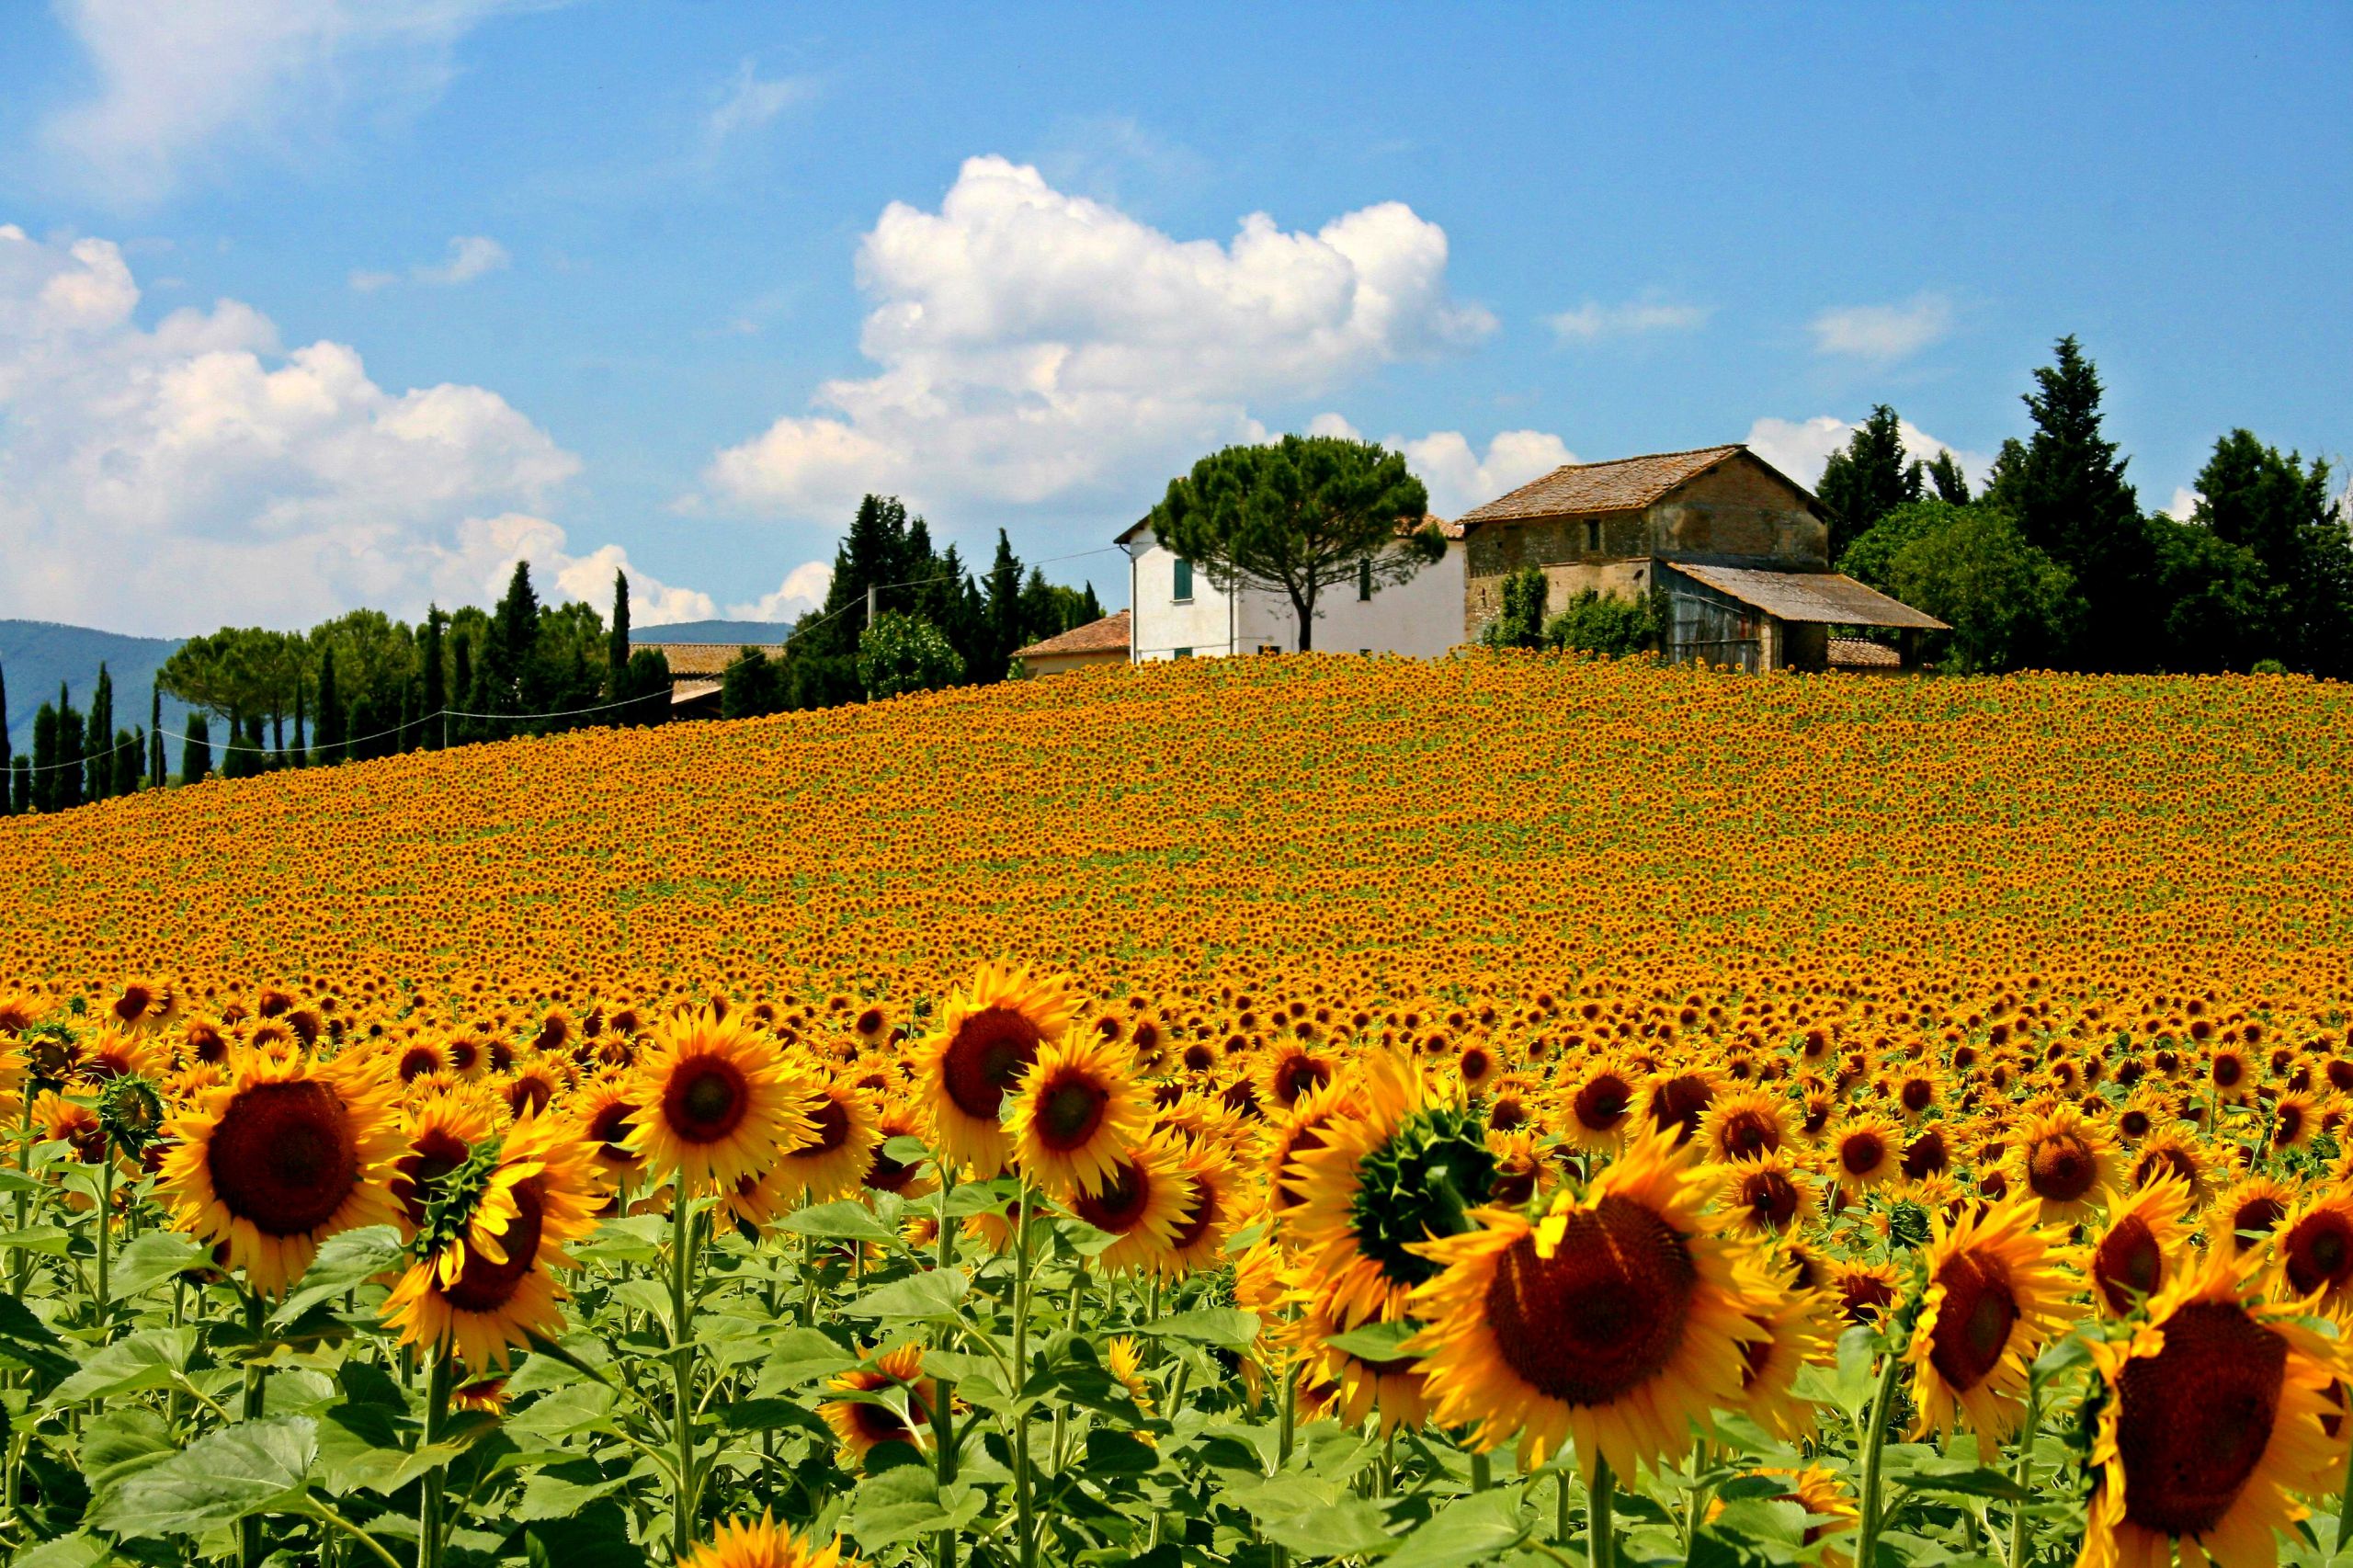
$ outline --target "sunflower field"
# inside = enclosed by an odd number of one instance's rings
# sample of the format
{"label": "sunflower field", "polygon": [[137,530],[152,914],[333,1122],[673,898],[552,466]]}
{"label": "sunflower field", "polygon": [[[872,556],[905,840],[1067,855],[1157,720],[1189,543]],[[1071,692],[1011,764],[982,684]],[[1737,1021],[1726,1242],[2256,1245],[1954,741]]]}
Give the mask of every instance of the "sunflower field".
{"label": "sunflower field", "polygon": [[2353,695],[2302,679],[1762,677],[1511,653],[1433,663],[1300,657],[1122,668],[741,723],[586,733],[153,792],[0,828],[0,1547],[17,1568],[233,1562],[240,1568],[829,1568],[835,1564],[2328,1564],[2352,1545]]}

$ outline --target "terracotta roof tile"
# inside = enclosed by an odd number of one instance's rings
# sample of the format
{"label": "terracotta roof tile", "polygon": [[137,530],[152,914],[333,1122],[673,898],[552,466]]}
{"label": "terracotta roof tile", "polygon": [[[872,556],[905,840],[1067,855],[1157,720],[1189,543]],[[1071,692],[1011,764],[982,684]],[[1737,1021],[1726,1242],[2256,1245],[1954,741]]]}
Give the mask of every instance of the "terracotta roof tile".
{"label": "terracotta roof tile", "polygon": [[1902,665],[1898,650],[1884,644],[1858,639],[1832,638],[1827,642],[1827,662],[1833,668],[1896,668]]}
{"label": "terracotta roof tile", "polygon": [[1737,444],[1674,452],[1643,455],[1606,461],[1566,465],[1461,516],[1457,521],[1458,529],[1493,521],[1639,510],[1744,448]]}
{"label": "terracotta roof tile", "polygon": [[739,656],[745,645],[756,647],[770,659],[781,657],[784,644],[760,644],[695,642],[668,642],[631,639],[631,650],[658,650],[665,654],[674,681],[682,676],[718,676]]}
{"label": "terracotta roof tile", "polygon": [[1131,612],[1125,609],[1017,650],[1013,656],[1018,658],[1091,653],[1127,653],[1131,641]]}

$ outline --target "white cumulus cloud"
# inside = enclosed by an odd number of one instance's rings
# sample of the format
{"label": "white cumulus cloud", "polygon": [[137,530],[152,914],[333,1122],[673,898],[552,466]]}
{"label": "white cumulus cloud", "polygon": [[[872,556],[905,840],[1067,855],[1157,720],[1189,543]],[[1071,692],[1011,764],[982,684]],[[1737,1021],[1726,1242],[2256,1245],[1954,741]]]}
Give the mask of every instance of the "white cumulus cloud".
{"label": "white cumulus cloud", "polygon": [[1939,294],[1924,293],[1904,303],[1845,306],[1824,309],[1809,323],[1817,354],[1888,363],[1912,356],[1945,338],[1954,324],[1951,302]]}
{"label": "white cumulus cloud", "polygon": [[[411,267],[407,275],[411,281],[433,287],[455,287],[472,281],[493,271],[503,270],[512,262],[507,249],[493,238],[476,235],[453,237],[449,243],[446,260],[438,265],[420,265]],[[368,293],[401,280],[398,273],[360,270],[351,273],[348,282],[355,290]]]}
{"label": "white cumulus cloud", "polygon": [[133,205],[168,195],[192,168],[250,155],[300,156],[327,141],[338,116],[361,108],[404,108],[431,98],[450,78],[452,45],[484,18],[534,0],[60,0],[56,13],[92,61],[97,85],[95,97],[60,110],[44,127],[45,142],[63,166],[105,199]]}
{"label": "white cumulus cloud", "polygon": [[1500,432],[1492,437],[1483,457],[1460,431],[1438,431],[1418,438],[1390,437],[1385,444],[1405,454],[1409,466],[1429,491],[1431,511],[1450,519],[1577,459],[1556,434],[1526,429]]}
{"label": "white cumulus cloud", "polygon": [[[267,317],[234,301],[173,312],[148,328],[134,319],[141,291],[119,246],[99,238],[49,243],[0,224],[0,539],[7,540],[7,570],[0,573],[0,613],[158,631],[194,631],[226,623],[303,624],[359,604],[413,616],[430,597],[449,604],[494,598],[516,558],[529,559],[556,590],[602,605],[626,556],[614,544],[575,554],[544,510],[580,462],[494,391],[459,383],[395,391],[374,382],[353,347],[326,339],[288,349]],[[711,598],[632,572],[633,597],[648,623],[712,614]]]}
{"label": "white cumulus cloud", "polygon": [[[1817,483],[1831,454],[1846,446],[1861,425],[1824,414],[1797,422],[1768,416],[1754,422],[1745,441],[1755,452],[1788,476],[1809,487]],[[1899,420],[1899,433],[1908,457],[1925,462],[1933,460],[1940,451],[1951,451],[1974,489],[1982,487],[1992,469],[1992,459],[1986,454],[1966,451],[1933,437],[1906,421]]]}
{"label": "white cumulus cloud", "polygon": [[1588,342],[1607,337],[1694,330],[1707,323],[1712,309],[1647,295],[1641,299],[1609,306],[1589,300],[1579,307],[1546,317],[1547,323],[1563,341]]}
{"label": "white cumulus cloud", "polygon": [[703,479],[712,499],[746,509],[794,516],[835,516],[865,490],[895,491],[919,502],[1029,503],[1154,476],[1210,446],[1263,436],[1252,403],[1307,396],[1388,363],[1472,344],[1495,327],[1490,313],[1449,297],[1446,233],[1399,202],[1381,203],[1339,216],[1313,233],[1283,230],[1264,213],[1245,216],[1231,242],[1176,239],[1107,205],[1054,189],[1035,168],[992,156],[969,159],[935,211],[892,202],[862,242],[858,279],[873,302],[859,341],[877,375],[824,383],[808,414],[783,416],[758,436],[716,453]]}
{"label": "white cumulus cloud", "polygon": [[749,602],[729,605],[728,615],[735,619],[785,623],[796,619],[801,614],[823,606],[833,582],[833,568],[828,562],[813,561],[800,564],[786,575],[777,590]]}

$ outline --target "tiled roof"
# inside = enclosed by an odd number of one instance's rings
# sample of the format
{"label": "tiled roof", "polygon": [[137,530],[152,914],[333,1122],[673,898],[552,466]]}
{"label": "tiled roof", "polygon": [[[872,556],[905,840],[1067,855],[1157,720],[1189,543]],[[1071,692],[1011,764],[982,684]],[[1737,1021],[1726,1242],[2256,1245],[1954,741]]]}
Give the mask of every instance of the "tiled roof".
{"label": "tiled roof", "polygon": [[1093,653],[1127,653],[1131,643],[1131,612],[1125,609],[1017,650],[1014,658]]}
{"label": "tiled roof", "polygon": [[783,656],[784,644],[761,644],[692,642],[670,642],[632,640],[631,650],[655,650],[664,653],[672,677],[718,676],[743,653],[745,646],[752,646],[772,660]]}
{"label": "tiled roof", "polygon": [[1945,623],[1841,574],[1812,572],[1784,572],[1671,562],[1665,567],[1777,619],[1791,622],[1949,631]]}
{"label": "tiled roof", "polygon": [[1458,528],[1502,520],[1639,510],[1744,448],[1736,444],[1675,452],[1643,455],[1607,461],[1566,465],[1465,514],[1458,521]]}
{"label": "tiled roof", "polygon": [[1885,644],[1862,640],[1833,638],[1827,643],[1827,662],[1833,668],[1897,668],[1902,665],[1899,651]]}

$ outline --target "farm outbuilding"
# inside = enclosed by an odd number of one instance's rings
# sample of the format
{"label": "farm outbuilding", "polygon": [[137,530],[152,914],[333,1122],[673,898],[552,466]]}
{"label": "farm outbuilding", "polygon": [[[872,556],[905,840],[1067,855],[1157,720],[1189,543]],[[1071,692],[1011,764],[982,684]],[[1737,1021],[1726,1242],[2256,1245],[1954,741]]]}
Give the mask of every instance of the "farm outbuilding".
{"label": "farm outbuilding", "polygon": [[1944,622],[1840,574],[1789,572],[1676,562],[1658,563],[1654,583],[1667,610],[1664,646],[1671,662],[1702,662],[1756,671],[1788,669],[1818,671],[1832,667],[1833,627],[1881,629],[1897,632],[1899,665],[1915,665],[1919,633],[1948,629]]}
{"label": "farm outbuilding", "polygon": [[655,650],[665,655],[672,680],[669,717],[675,721],[719,718],[720,711],[723,670],[749,648],[773,660],[784,656],[784,644],[759,644],[643,641],[632,639],[631,651]]}
{"label": "farm outbuilding", "polygon": [[1031,676],[1046,676],[1094,665],[1126,664],[1131,656],[1131,612],[1125,609],[1017,650],[1012,656]]}

